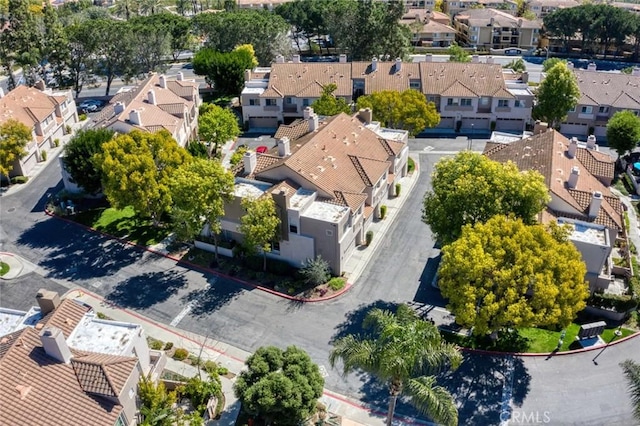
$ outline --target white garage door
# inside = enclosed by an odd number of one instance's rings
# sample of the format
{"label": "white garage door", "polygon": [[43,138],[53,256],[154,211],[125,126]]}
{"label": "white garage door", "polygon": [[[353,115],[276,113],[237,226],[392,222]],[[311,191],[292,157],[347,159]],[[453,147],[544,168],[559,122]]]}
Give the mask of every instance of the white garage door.
{"label": "white garage door", "polygon": [[[21,174],[26,175],[34,168],[37,163],[37,158],[35,150],[31,155],[21,160]],[[14,169],[15,174],[20,174],[20,171]]]}
{"label": "white garage door", "polygon": [[462,124],[461,129],[467,130],[471,130],[473,128],[474,131],[487,130],[490,128],[490,122],[488,118],[462,118]]}
{"label": "white garage door", "polygon": [[513,131],[522,132],[524,129],[524,121],[521,119],[508,119],[498,118],[496,121],[496,131]]}
{"label": "white garage door", "polygon": [[596,126],[594,129],[594,133],[597,138],[606,138],[606,126]]}
{"label": "white garage door", "polygon": [[588,128],[587,124],[561,124],[561,133],[568,135],[587,136]]}
{"label": "white garage door", "polygon": [[439,122],[438,128],[443,129],[454,129],[455,125],[455,121],[454,117],[441,117],[440,124]]}
{"label": "white garage door", "polygon": [[278,128],[278,122],[277,118],[271,117],[253,117],[255,118],[250,118],[249,123],[250,128]]}

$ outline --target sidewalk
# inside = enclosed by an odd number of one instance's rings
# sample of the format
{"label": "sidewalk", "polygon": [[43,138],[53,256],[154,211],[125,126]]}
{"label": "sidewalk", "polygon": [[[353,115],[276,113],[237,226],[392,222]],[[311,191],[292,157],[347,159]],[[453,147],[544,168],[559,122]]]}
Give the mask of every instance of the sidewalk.
{"label": "sidewalk", "polygon": [[39,162],[31,169],[27,175],[29,179],[23,184],[14,184],[0,190],[0,195],[10,195],[20,191],[26,187],[47,167],[50,162],[58,161],[58,157],[62,152],[64,148],[77,131],[84,129],[88,125],[91,120],[87,119],[72,125],[72,133],[61,136],[59,146],[51,149],[47,151],[47,160],[45,161]]}
{"label": "sidewalk", "polygon": [[[65,293],[64,298],[71,297],[93,307],[96,312],[100,312],[117,321],[140,324],[147,335],[164,342],[173,342],[174,346],[187,349],[190,354],[201,355],[201,359],[215,361],[237,376],[244,368],[244,361],[252,354],[245,351],[208,337],[202,336],[156,322],[134,312],[116,307],[107,302],[99,296],[82,289],[75,289]],[[343,417],[343,424],[353,426],[371,426],[384,425],[385,413],[371,408],[360,402],[325,389],[321,402],[327,406],[329,412]],[[222,378],[222,383],[226,401],[225,408],[220,419],[216,421],[210,421],[208,425],[233,425],[238,414],[240,406],[233,393],[233,388],[234,379]],[[182,362],[169,359],[166,368],[186,377],[192,377],[197,375],[197,368]],[[403,424],[429,425],[429,422],[395,416]],[[387,407],[380,407],[381,411]]]}

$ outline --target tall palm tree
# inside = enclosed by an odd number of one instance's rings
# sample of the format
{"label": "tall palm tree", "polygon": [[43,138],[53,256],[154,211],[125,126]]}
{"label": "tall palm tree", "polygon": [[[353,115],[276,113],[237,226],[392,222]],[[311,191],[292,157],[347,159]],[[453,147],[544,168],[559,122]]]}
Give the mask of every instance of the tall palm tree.
{"label": "tall palm tree", "polygon": [[628,359],[619,364],[622,368],[627,380],[629,391],[632,403],[634,409],[633,413],[636,420],[640,421],[640,364]]}
{"label": "tall palm tree", "polygon": [[395,313],[375,308],[368,312],[363,324],[364,329],[369,333],[365,335],[348,335],[336,341],[329,359],[333,367],[339,359],[343,364],[343,374],[360,369],[372,375],[382,382],[388,383],[390,396],[388,413],[386,424],[390,426],[393,420],[397,398],[401,395],[408,396],[412,405],[435,421],[447,425],[456,425],[458,421],[457,409],[452,396],[446,389],[436,384],[436,379],[433,375],[446,369],[456,369],[462,361],[462,355],[454,345],[442,341],[439,331],[434,325],[421,319],[407,305],[399,305]]}

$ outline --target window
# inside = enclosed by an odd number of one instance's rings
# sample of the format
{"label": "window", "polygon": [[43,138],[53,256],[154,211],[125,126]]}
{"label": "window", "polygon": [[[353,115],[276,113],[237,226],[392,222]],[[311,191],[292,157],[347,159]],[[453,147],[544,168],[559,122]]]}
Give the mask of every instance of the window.
{"label": "window", "polygon": [[331,237],[333,236],[333,230],[331,230],[327,229],[326,232],[326,236]]}
{"label": "window", "polygon": [[260,105],[260,101],[259,99],[251,98],[253,99],[249,99],[249,105],[252,106],[258,106]]}
{"label": "window", "polygon": [[591,114],[593,110],[591,106],[583,106],[581,109],[581,113],[586,114]]}
{"label": "window", "polygon": [[598,110],[598,113],[603,114],[607,114],[609,111],[609,107],[607,106],[600,106]]}
{"label": "window", "polygon": [[480,105],[485,106],[489,105],[489,97],[481,97],[480,100]]}
{"label": "window", "polygon": [[471,27],[471,32],[477,32],[478,30],[478,28],[476,27]]}
{"label": "window", "polygon": [[434,102],[435,104],[436,98],[436,97],[432,95],[427,95],[427,101],[430,102]]}
{"label": "window", "polygon": [[517,108],[522,108],[526,107],[525,101],[521,100],[515,100],[514,105]]}
{"label": "window", "polygon": [[449,106],[454,105],[453,98],[448,98],[447,101],[447,105]]}
{"label": "window", "polygon": [[289,231],[293,233],[298,233],[298,226],[296,225],[290,224],[289,227]]}
{"label": "window", "polygon": [[420,85],[420,80],[410,80],[410,88],[413,89],[420,90],[421,84]]}
{"label": "window", "polygon": [[472,100],[470,99],[461,99],[460,103],[462,107],[463,106],[471,106],[472,104]]}
{"label": "window", "polygon": [[509,102],[508,100],[500,99],[498,102],[498,107],[503,108],[509,107]]}
{"label": "window", "polygon": [[293,98],[289,97],[286,97],[285,99],[285,103],[289,105],[293,103]]}
{"label": "window", "polygon": [[567,112],[572,113],[576,112],[575,106],[572,108]]}
{"label": "window", "polygon": [[274,99],[266,99],[266,106],[276,106],[277,104],[276,100]]}
{"label": "window", "polygon": [[304,98],[303,101],[303,106],[305,107],[310,105],[311,104],[310,99],[306,98]]}

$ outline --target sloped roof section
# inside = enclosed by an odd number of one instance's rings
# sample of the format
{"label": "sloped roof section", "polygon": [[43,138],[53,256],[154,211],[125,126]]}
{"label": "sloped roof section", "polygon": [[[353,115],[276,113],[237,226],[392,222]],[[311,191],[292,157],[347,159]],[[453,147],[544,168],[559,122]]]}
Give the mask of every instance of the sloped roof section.
{"label": "sloped roof section", "polygon": [[91,353],[78,357],[74,357],[71,363],[76,374],[81,387],[86,392],[103,396],[116,397],[120,395],[125,384],[138,362],[136,358]]}

